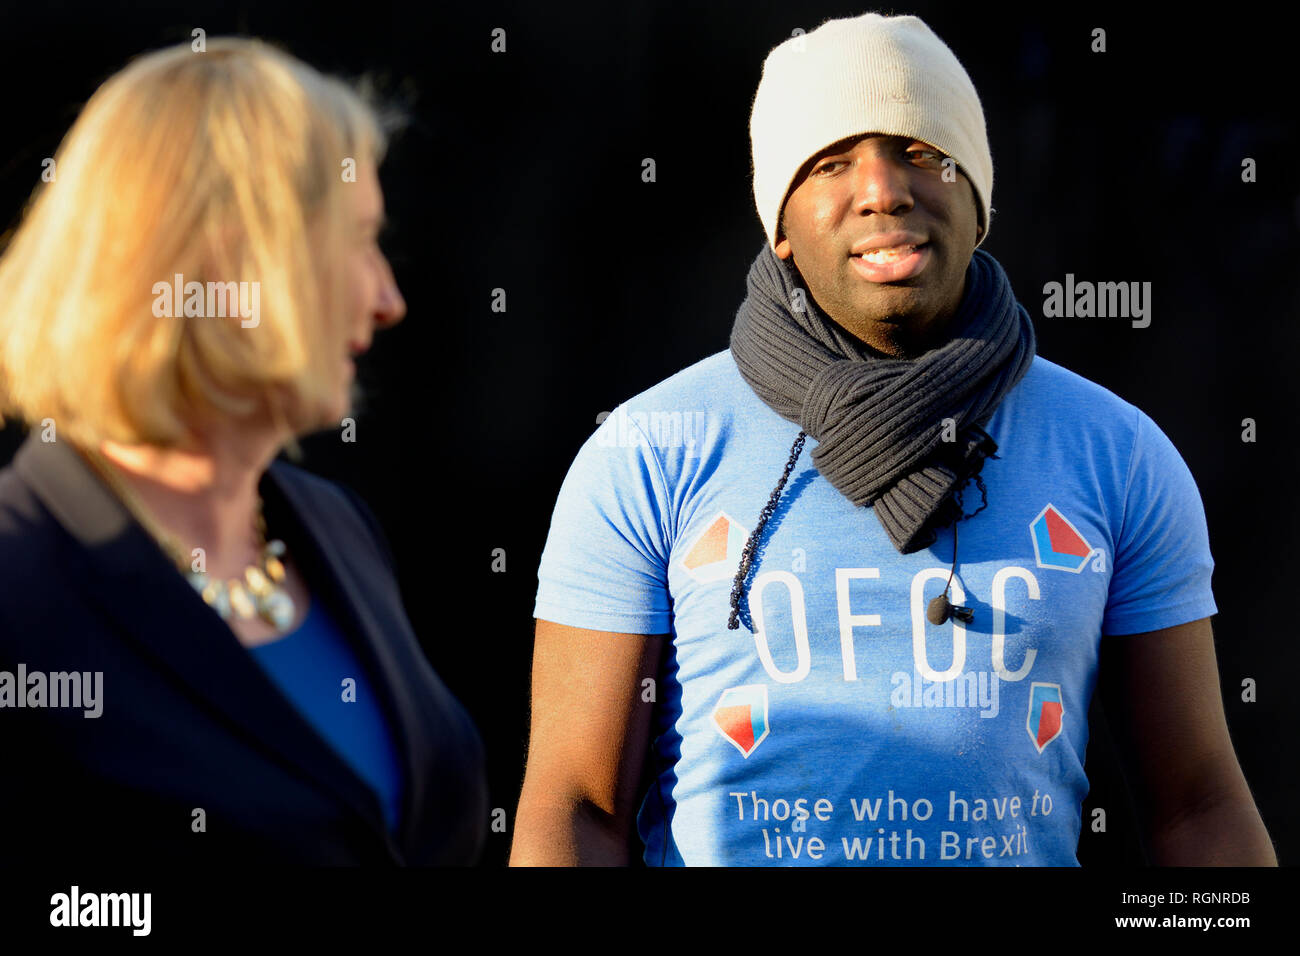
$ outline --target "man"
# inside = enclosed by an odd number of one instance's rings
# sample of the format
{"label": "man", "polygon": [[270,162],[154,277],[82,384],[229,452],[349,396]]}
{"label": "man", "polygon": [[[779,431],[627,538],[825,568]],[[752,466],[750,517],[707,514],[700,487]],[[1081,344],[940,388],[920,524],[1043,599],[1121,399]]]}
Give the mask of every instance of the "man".
{"label": "man", "polygon": [[997,261],[980,249],[991,222],[992,166],[981,105],[969,77],[949,49],[918,18],[867,16],[829,22],[776,48],[767,58],[751,116],[755,201],[769,241],[752,266],[730,346],[624,403],[581,448],[560,492],[539,574],[531,741],[511,863],[626,863],[634,819],[648,865],[1076,865],[1090,704],[1100,670],[1114,686],[1108,709],[1128,759],[1151,861],[1158,864],[1276,864],[1271,845],[1231,748],[1220,698],[1209,619],[1215,612],[1206,521],[1193,476],[1152,419],[1108,391],[1036,355],[1033,327]]}

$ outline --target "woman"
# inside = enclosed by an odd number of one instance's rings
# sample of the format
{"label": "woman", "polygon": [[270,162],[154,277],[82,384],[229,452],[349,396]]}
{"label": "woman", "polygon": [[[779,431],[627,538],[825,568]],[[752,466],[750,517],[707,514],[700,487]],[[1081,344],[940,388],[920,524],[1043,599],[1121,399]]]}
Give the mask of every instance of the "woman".
{"label": "woman", "polygon": [[367,349],[376,330],[400,322],[406,307],[376,240],[384,212],[376,171],[387,146],[382,123],[368,103],[345,85],[256,40],[225,39],[161,50],[137,59],[98,89],[56,153],[52,181],[42,185],[0,261],[0,408],[33,428],[0,487],[0,746],[11,772],[0,790],[0,860],[157,860],[231,862],[469,864],[479,857],[489,819],[481,742],[469,717],[428,666],[403,609],[391,554],[373,515],[353,493],[274,458],[299,435],[334,427],[349,413],[354,357]]}

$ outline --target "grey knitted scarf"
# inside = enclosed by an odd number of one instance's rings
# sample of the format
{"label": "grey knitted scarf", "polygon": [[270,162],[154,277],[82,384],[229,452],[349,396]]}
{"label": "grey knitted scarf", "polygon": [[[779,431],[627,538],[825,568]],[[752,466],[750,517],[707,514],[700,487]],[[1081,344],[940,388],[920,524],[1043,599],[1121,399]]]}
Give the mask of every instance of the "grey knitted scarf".
{"label": "grey knitted scarf", "polygon": [[[1027,372],[1036,350],[1035,332],[1027,311],[1018,303],[1003,268],[990,254],[976,249],[967,271],[965,294],[948,328],[946,343],[912,360],[880,356],[838,325],[817,306],[792,262],[779,258],[766,244],[748,271],[748,293],[738,311],[729,344],[742,377],[769,407],[802,429],[782,484],[807,433],[819,442],[811,457],[819,473],[856,505],[871,506],[896,548],[905,555],[932,545],[940,529],[964,516],[954,493],[980,472],[986,456],[996,457],[997,445],[983,429],[1001,401]],[[956,441],[943,441],[945,418],[953,418]],[[773,501],[762,517],[770,517]]]}

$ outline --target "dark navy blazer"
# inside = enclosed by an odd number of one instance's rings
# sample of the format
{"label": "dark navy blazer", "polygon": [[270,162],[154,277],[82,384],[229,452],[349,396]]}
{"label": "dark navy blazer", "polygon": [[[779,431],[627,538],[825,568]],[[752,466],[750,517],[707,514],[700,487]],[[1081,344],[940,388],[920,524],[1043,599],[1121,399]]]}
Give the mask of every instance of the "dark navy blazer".
{"label": "dark navy blazer", "polygon": [[[269,536],[283,539],[316,600],[323,601],[373,675],[406,777],[400,830],[390,834],[376,794],[306,721],[67,441],[44,443],[34,431],[0,475],[0,672],[103,672],[101,717],[85,718],[83,709],[0,707],[0,866],[23,862],[170,862],[245,866],[251,862],[328,865],[458,865],[476,863],[485,842],[489,811],[481,740],[469,716],[432,670],[406,617],[389,548],[374,516],[353,492],[277,459],[260,483]],[[204,810],[206,832],[194,832],[195,809]]]}

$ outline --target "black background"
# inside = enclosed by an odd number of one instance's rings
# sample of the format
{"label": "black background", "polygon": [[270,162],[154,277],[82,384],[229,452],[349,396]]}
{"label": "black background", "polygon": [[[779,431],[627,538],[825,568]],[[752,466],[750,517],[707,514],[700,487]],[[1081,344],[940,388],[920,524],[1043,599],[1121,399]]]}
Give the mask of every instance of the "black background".
{"label": "black background", "polygon": [[[6,4],[0,16],[0,224],[14,226],[41,170],[91,92],[136,53],[188,40],[192,27],[268,38],[325,72],[376,75],[413,116],[380,174],[393,229],[385,244],[410,312],[359,364],[370,399],[351,445],[329,433],[307,439],[305,467],[359,490],[382,521],[396,553],[410,617],[435,668],[473,714],[487,743],[493,803],[513,818],[524,765],[536,571],[559,482],[600,413],[725,345],[749,265],[764,240],[749,182],[748,113],[765,54],[794,30],[870,9],[850,3],[634,3],[484,3],[428,8],[377,2],[334,7],[260,3]],[[995,167],[993,229],[984,247],[1001,261],[1037,326],[1040,354],[1112,390],[1151,415],[1186,459],[1204,497],[1214,558],[1215,630],[1225,707],[1239,758],[1284,866],[1295,835],[1295,645],[1288,602],[1294,595],[1296,377],[1300,195],[1289,17],[1254,5],[1207,20],[1174,8],[1137,15],[1120,7],[1040,5],[1033,13],[987,4],[908,4],[881,11],[922,15],[965,64],[983,101]],[[1083,831],[1078,857],[1086,867],[1142,863],[1129,804],[1104,727],[1095,722],[1084,823],[1095,805],[1107,809],[1107,832]],[[1042,317],[1042,287],[1069,272],[1081,279],[1152,282],[1152,323]],[[492,835],[483,865],[505,862],[510,832]],[[22,435],[14,426],[0,433],[0,461],[8,461]],[[1242,158],[1257,160],[1258,182],[1241,182]],[[1090,52],[1093,27],[1107,30],[1107,52]],[[1258,703],[1241,702],[1242,679],[1258,682]],[[1245,417],[1257,421],[1258,442],[1240,440]],[[506,30],[506,53],[491,52],[492,29]],[[657,182],[641,182],[644,157],[656,160]],[[492,549],[506,549],[506,573],[492,572]],[[490,310],[494,288],[506,289],[507,312]]]}

